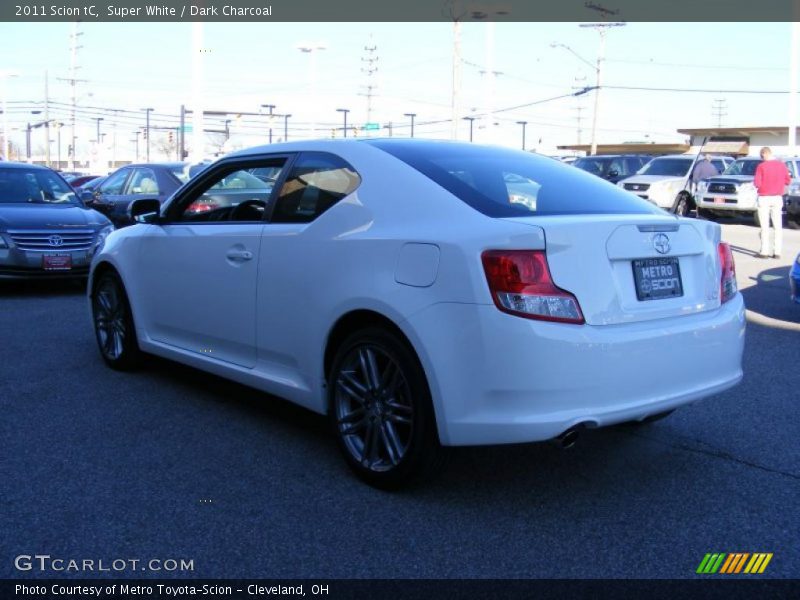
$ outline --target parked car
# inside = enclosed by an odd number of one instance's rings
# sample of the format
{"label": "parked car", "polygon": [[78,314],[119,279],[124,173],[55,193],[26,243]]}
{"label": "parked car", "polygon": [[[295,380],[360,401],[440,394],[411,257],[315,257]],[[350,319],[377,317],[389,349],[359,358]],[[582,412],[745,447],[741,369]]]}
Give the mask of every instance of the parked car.
{"label": "parked car", "polygon": [[794,181],[789,185],[785,199],[785,206],[787,226],[794,229],[800,229],[800,181]]}
{"label": "parked car", "polygon": [[89,199],[91,199],[91,197],[83,195],[83,192],[90,191],[90,192],[94,190],[107,179],[107,176],[100,176],[77,187],[76,191],[78,192],[79,196]]}
{"label": "parked car", "polygon": [[82,192],[82,198],[88,205],[106,215],[118,228],[131,224],[128,214],[128,207],[132,201],[138,198],[158,199],[160,203],[165,200],[190,178],[190,164],[177,163],[153,163],[128,165],[117,170],[91,192]]}
{"label": "parked car", "polygon": [[72,189],[60,175],[46,167],[4,161],[0,167],[0,279],[87,277],[90,261],[97,247],[114,228],[108,219],[99,213],[84,206]]}
{"label": "parked car", "polygon": [[[690,189],[689,179],[696,160],[695,155],[684,155],[661,156],[654,158],[643,167],[636,175],[619,181],[617,185],[626,190],[630,191],[660,207],[682,216],[687,215],[695,206],[693,196]],[[711,162],[719,172],[725,171],[727,164],[733,160],[722,156],[715,156]]]}
{"label": "parked car", "polygon": [[75,189],[79,188],[83,185],[99,177],[98,175],[79,175],[77,176],[65,177],[66,181]]}
{"label": "parked car", "polygon": [[792,266],[790,273],[790,289],[791,299],[795,302],[800,304],[800,254],[798,254]]}
{"label": "parked car", "polygon": [[[733,386],[740,380],[745,326],[744,304],[737,289],[731,248],[720,240],[720,225],[705,220],[679,219],[582,171],[533,153],[466,143],[395,139],[301,141],[260,147],[227,155],[180,189],[162,208],[156,200],[135,200],[130,208],[137,225],[111,233],[94,259],[89,289],[95,332],[101,356],[112,369],[133,369],[143,352],[160,355],[250,385],[327,415],[346,462],[365,482],[392,488],[436,467],[443,447],[556,440],[570,445],[581,428],[653,420],[677,408]],[[261,197],[199,213],[191,209],[223,182],[256,167],[280,169],[268,201]],[[533,197],[522,203],[511,198],[520,193]]]}
{"label": "parked car", "polygon": [[[721,174],[698,184],[697,196],[698,215],[710,219],[738,214],[750,214],[758,224],[757,204],[757,191],[753,183],[756,169],[762,161],[760,157],[743,157],[738,159]],[[794,182],[787,187],[786,193],[791,195],[792,189],[797,190],[800,183],[798,176],[800,172],[800,159],[794,158],[782,158]]]}
{"label": "parked car", "polygon": [[612,183],[616,183],[621,180],[634,175],[646,164],[653,158],[649,155],[631,154],[629,155],[600,155],[588,156],[580,158],[573,163],[574,166],[606,180]]}

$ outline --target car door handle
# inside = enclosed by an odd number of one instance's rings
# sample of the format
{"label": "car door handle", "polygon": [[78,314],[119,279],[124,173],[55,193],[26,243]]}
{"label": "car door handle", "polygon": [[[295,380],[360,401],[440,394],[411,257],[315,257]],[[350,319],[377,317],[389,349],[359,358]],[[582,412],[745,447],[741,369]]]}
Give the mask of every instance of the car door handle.
{"label": "car door handle", "polygon": [[234,249],[228,251],[226,255],[228,259],[233,260],[247,261],[253,259],[253,253],[248,250],[232,250]]}

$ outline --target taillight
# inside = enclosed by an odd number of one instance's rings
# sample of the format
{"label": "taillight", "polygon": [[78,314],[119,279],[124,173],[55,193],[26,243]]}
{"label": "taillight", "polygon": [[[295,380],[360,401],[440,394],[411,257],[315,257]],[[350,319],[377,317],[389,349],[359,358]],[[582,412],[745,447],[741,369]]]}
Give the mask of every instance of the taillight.
{"label": "taillight", "polygon": [[526,250],[489,250],[482,253],[482,261],[491,293],[496,306],[503,312],[527,318],[581,324],[585,322],[578,302],[574,295],[555,286],[551,277],[545,252]]}
{"label": "taillight", "polygon": [[734,258],[730,245],[726,243],[719,243],[718,250],[721,268],[720,291],[721,303],[724,303],[734,297],[738,290],[736,278]]}

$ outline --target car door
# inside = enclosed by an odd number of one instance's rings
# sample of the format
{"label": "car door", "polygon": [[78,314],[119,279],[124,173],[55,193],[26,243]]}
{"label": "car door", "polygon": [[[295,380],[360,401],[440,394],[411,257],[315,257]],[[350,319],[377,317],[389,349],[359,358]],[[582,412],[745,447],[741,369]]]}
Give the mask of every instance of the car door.
{"label": "car door", "polygon": [[246,196],[238,194],[233,201],[225,203],[216,202],[226,181],[234,180],[248,169],[261,166],[283,166],[289,158],[285,155],[242,161],[224,161],[200,175],[176,195],[165,209],[159,223],[148,226],[137,258],[139,283],[143,300],[139,316],[150,339],[201,355],[245,367],[254,367],[256,360],[256,294],[263,221],[273,193],[272,187],[254,190]]}
{"label": "car door", "polygon": [[112,174],[98,187],[94,193],[91,206],[107,216],[111,215],[115,206],[123,196],[127,180],[132,172],[132,168],[123,167]]}

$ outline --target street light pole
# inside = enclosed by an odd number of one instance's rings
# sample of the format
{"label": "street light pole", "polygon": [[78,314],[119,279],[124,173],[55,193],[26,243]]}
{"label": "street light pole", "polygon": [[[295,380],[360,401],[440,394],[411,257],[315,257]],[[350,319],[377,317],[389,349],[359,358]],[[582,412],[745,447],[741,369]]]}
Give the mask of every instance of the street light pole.
{"label": "street light pole", "polygon": [[469,141],[472,142],[473,140],[473,122],[476,118],[477,117],[468,116],[463,118],[464,120],[468,120],[469,122]]}
{"label": "street light pole", "polygon": [[346,138],[347,136],[347,114],[350,112],[349,109],[339,108],[338,107],[337,112],[341,112],[343,115],[344,122],[343,123],[343,137]]}
{"label": "street light pole", "polygon": [[526,121],[517,121],[516,123],[520,125],[522,125],[522,150],[525,151],[526,143],[526,126],[528,122]]}
{"label": "street light pole", "polygon": [[414,129],[415,117],[418,115],[415,113],[404,113],[404,116],[409,117],[410,117],[411,121],[411,126],[410,137],[414,139]]}
{"label": "street light pole", "polygon": [[289,114],[284,114],[284,142],[288,142],[288,119],[293,115]]}
{"label": "street light pole", "polygon": [[[143,109],[146,113],[146,126],[145,130],[146,144],[146,162],[150,163],[150,113],[155,109],[151,108],[145,108]],[[137,133],[137,160],[138,158],[138,131]]]}
{"label": "street light pole", "polygon": [[104,118],[100,117],[98,118],[94,118],[92,119],[96,121],[96,141],[99,146],[100,140],[101,142],[100,133],[100,122],[104,120]]}
{"label": "street light pole", "polygon": [[268,142],[271,144],[273,140],[273,132],[272,128],[273,116],[273,112],[276,106],[272,104],[262,104],[261,107],[269,109],[269,121]]}
{"label": "street light pole", "polygon": [[58,165],[57,170],[61,170],[61,129],[63,125],[62,121],[55,124],[57,131],[57,153]]}

